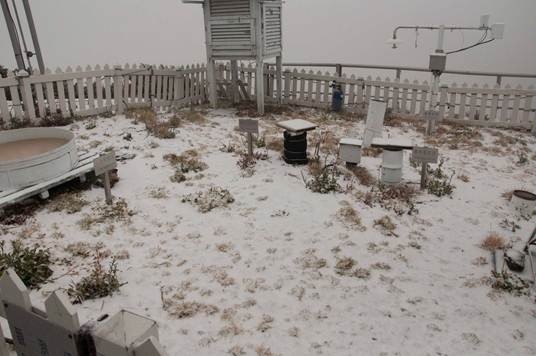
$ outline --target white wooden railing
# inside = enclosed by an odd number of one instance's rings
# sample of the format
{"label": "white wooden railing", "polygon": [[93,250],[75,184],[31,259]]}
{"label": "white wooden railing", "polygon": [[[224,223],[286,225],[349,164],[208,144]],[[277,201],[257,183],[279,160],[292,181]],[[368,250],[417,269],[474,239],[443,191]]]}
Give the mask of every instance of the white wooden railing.
{"label": "white wooden railing", "polygon": [[[348,110],[355,110],[365,107],[370,99],[384,100],[393,113],[421,117],[428,110],[431,96],[430,85],[427,81],[422,82],[385,78],[375,77],[360,78],[353,75],[348,77],[344,74],[340,77],[328,72],[317,72],[294,69],[283,71],[282,103],[287,104],[328,109],[331,104],[332,90],[329,86],[330,81],[335,80],[342,85],[345,94],[344,103]],[[434,109],[439,111],[442,118],[464,124],[494,127],[501,127],[531,129],[536,134],[536,91],[533,85],[524,90],[520,85],[514,88],[508,85],[504,87],[472,84],[459,85],[455,83],[449,86],[443,85],[439,88],[437,105]],[[255,69],[251,65],[239,67],[239,76],[243,90],[249,96],[254,97]],[[265,92],[269,100],[276,100],[276,89],[275,70],[265,69]],[[224,96],[229,95],[230,83],[230,66],[221,64],[218,68],[219,85],[226,89],[219,93]]]}
{"label": "white wooden railing", "polygon": [[53,115],[60,115],[64,117],[81,117],[113,112],[122,113],[126,108],[143,106],[166,107],[200,103],[205,100],[206,70],[204,66],[198,65],[175,67],[136,65],[111,68],[107,65],[102,68],[98,65],[93,68],[88,66],[84,71],[80,66],[74,72],[70,67],[64,71],[57,69],[54,74],[48,69],[46,73],[24,77],[20,76],[0,79],[0,116],[4,127],[9,127],[14,120],[24,120],[37,121],[42,118]]}
{"label": "white wooden railing", "polygon": [[[126,66],[112,68],[108,66],[73,70],[69,68],[64,72],[58,69],[55,73],[0,79],[0,115],[4,127],[9,127],[13,120],[26,120],[35,121],[50,115],[60,115],[64,117],[93,115],[110,112],[121,113],[127,108],[143,106],[167,107],[201,103],[207,100],[206,67],[199,65],[182,67]],[[321,108],[329,108],[333,91],[329,86],[330,81],[335,80],[342,85],[345,93],[345,106],[349,111],[364,109],[370,99],[385,100],[393,113],[420,117],[429,109],[430,95],[430,83],[397,79],[348,76],[339,76],[334,73],[287,69],[283,72],[282,103],[287,104]],[[527,88],[506,86],[470,85],[464,83],[460,85],[440,86],[438,96],[438,105],[434,109],[439,110],[442,118],[464,124],[487,126],[530,129],[536,133],[536,91],[532,85]],[[242,64],[239,69],[240,93],[244,99],[255,99],[255,67]],[[231,97],[231,76],[230,65],[222,64],[217,67],[218,93],[220,97]],[[267,100],[277,101],[275,71],[267,64],[264,81]]]}

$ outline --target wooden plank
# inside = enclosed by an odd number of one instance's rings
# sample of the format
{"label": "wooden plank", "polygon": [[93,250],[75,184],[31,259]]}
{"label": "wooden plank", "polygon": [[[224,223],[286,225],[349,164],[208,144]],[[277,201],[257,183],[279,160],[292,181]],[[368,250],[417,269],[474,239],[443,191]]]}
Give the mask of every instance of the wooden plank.
{"label": "wooden plank", "polygon": [[[486,120],[486,114],[488,99],[488,94],[485,93],[480,95],[480,106],[478,112],[478,116],[479,120]],[[487,89],[488,87],[487,83],[486,85],[485,83],[484,88]]]}
{"label": "wooden plank", "polygon": [[[329,81],[328,80],[324,80],[323,83],[323,88],[324,94],[323,99],[323,103],[325,107],[329,107],[331,102],[331,96],[330,92]],[[327,77],[330,75],[329,72],[326,72],[325,75]]]}
{"label": "wooden plank", "polygon": [[[387,105],[387,107],[389,107],[390,97],[390,93],[392,82],[391,84],[390,78],[386,78],[386,80],[382,88],[382,99]],[[395,101],[393,99],[391,102],[391,108],[395,109],[396,105]]]}
{"label": "wooden plank", "polygon": [[476,115],[477,109],[477,100],[478,94],[474,92],[473,88],[474,89],[478,89],[478,85],[476,83],[474,84],[473,84],[470,96],[469,107],[469,119],[474,120]]}
{"label": "wooden plank", "polygon": [[358,80],[360,83],[356,85],[357,92],[356,97],[357,98],[356,103],[358,105],[362,105],[362,104],[364,100],[364,82],[363,78],[358,78]]}
{"label": "wooden plank", "polygon": [[[78,102],[78,111],[81,111],[86,110],[86,102],[85,98],[84,79],[86,78],[77,78],[76,81],[77,86]],[[81,72],[83,70],[82,69],[79,65],[76,69],[77,72]]]}
{"label": "wooden plank", "polygon": [[303,68],[300,73],[300,82],[299,80],[300,86],[298,100],[298,104],[301,105],[305,105],[305,85],[306,85],[304,76],[302,75],[305,74],[305,70]]}
{"label": "wooden plank", "polygon": [[424,81],[423,84],[426,89],[421,89],[420,92],[419,112],[419,115],[423,116],[426,110],[426,105],[428,100],[428,96],[429,88],[427,81]]}
{"label": "wooden plank", "polygon": [[[323,106],[322,105],[322,81],[318,80],[316,80],[316,90],[314,102],[314,106],[319,107]],[[319,72],[318,70],[318,74],[321,74],[320,70]]]}
{"label": "wooden plank", "polygon": [[[348,86],[348,92],[349,90],[348,97],[348,104],[350,107],[354,106],[355,98],[355,85],[356,84],[352,83]],[[355,75],[353,73],[350,78],[352,81],[356,79]]]}
{"label": "wooden plank", "polygon": [[[521,120],[523,124],[529,124],[530,122],[530,115],[532,107],[532,103],[534,96],[530,96],[526,95],[524,99],[524,111]],[[528,89],[533,91],[534,87],[534,86],[530,85]]]}
{"label": "wooden plank", "polygon": [[151,85],[151,76],[149,75],[144,75],[143,78],[144,78],[143,97],[143,102],[148,103],[150,103],[151,99],[150,87]]}
{"label": "wooden plank", "polygon": [[[497,117],[498,106],[499,100],[499,95],[497,94],[493,94],[492,97],[491,101],[490,116],[490,120],[492,121],[496,121]],[[497,84],[496,83],[495,88],[499,88],[499,85]]]}
{"label": "wooden plank", "polygon": [[63,81],[59,81],[55,83],[58,94],[58,103],[62,117],[71,117],[70,112],[68,109],[68,101],[66,100],[65,93],[65,84]]}
{"label": "wooden plank", "polygon": [[[96,100],[95,104],[96,108],[102,108],[104,107],[104,103],[103,98],[104,97],[103,92],[103,82],[101,77],[96,77],[95,80]],[[100,69],[100,67],[98,64],[95,69]]]}
{"label": "wooden plank", "polygon": [[8,103],[6,98],[5,89],[6,88],[0,88],[0,117],[3,121],[4,122],[0,123],[0,127],[1,129],[2,123],[4,127],[8,127],[6,126],[11,123],[11,115],[9,109]]}
{"label": "wooden plank", "polygon": [[[137,85],[138,75],[134,74],[130,76],[131,83],[129,97],[128,101],[132,103],[133,103],[137,102],[136,98],[137,94]],[[135,64],[134,63],[132,71],[135,72],[137,69],[137,65]]]}
{"label": "wooden plank", "polygon": [[[400,106],[399,102],[400,98],[399,96],[400,94],[400,90],[398,85],[396,84],[400,84],[399,82],[400,78],[395,78],[395,80],[393,84],[392,99],[392,106],[393,112],[400,112]],[[388,103],[387,99],[385,103]],[[388,93],[387,96],[388,98]]]}
{"label": "wooden plank", "polygon": [[[403,114],[407,113],[408,94],[408,88],[403,88],[402,91],[401,100],[401,104],[399,108],[399,112],[403,113]],[[405,84],[409,84],[409,80],[405,78],[404,83]]]}
{"label": "wooden plank", "polygon": [[455,111],[457,103],[456,102],[456,96],[457,94],[450,89],[455,88],[458,86],[457,85],[456,83],[453,83],[448,90],[449,92],[449,99],[448,104],[449,102],[448,116],[446,117],[451,118],[455,118]]}
{"label": "wooden plank", "polygon": [[22,86],[21,90],[23,97],[23,102],[24,106],[25,116],[30,122],[35,123],[36,121],[35,108],[33,98],[31,85],[27,78],[23,78],[21,81]]}
{"label": "wooden plank", "polygon": [[[311,79],[309,79],[307,85],[308,83],[307,87],[306,100],[307,106],[314,106],[313,91],[313,87],[314,81]],[[314,74],[312,70],[311,69],[310,74]]]}
{"label": "wooden plank", "polygon": [[[515,95],[513,101],[513,107],[511,115],[511,122],[515,123],[519,123],[519,112],[521,101],[521,96],[519,95]],[[519,90],[521,89],[521,85],[517,85],[519,86],[515,89]]]}
{"label": "wooden plank", "polygon": [[292,91],[291,98],[290,102],[293,104],[296,104],[298,99],[298,80],[297,75],[298,77],[298,73],[297,69],[294,69],[292,73]]}
{"label": "wooden plank", "polygon": [[376,82],[377,82],[374,86],[374,99],[376,100],[380,100],[380,84],[379,84],[381,81],[380,77],[377,77]]}
{"label": "wooden plank", "polygon": [[447,98],[447,92],[448,88],[445,84],[445,86],[441,86],[439,89],[439,120],[441,120],[445,117]]}
{"label": "wooden plank", "polygon": [[11,86],[10,88],[9,86],[10,93],[12,100],[12,106],[15,114],[15,118],[19,120],[23,120],[23,116],[22,103],[19,96],[18,86]]}
{"label": "wooden plank", "polygon": [[291,73],[289,70],[285,70],[283,76],[284,74],[284,85],[283,98],[282,102],[285,104],[289,104],[290,100],[290,95],[291,95],[290,91],[291,79]]}
{"label": "wooden plank", "polygon": [[460,93],[460,105],[458,114],[458,118],[461,119],[465,119],[466,117],[466,113],[467,91],[468,85],[465,83],[462,84],[463,91],[461,92]]}
{"label": "wooden plank", "polygon": [[112,86],[111,79],[109,76],[105,76],[107,77],[104,77],[104,89],[105,103],[105,107],[111,110],[112,106]]}
{"label": "wooden plank", "polygon": [[[88,105],[91,110],[95,109],[95,104],[94,83],[94,77],[90,75],[86,78],[86,86],[88,102]],[[86,70],[87,72],[91,72],[91,67],[87,66]]]}
{"label": "wooden plank", "polygon": [[[413,115],[417,114],[417,104],[418,94],[418,90],[417,88],[413,88],[412,90],[411,88],[411,96],[410,109],[409,113]],[[413,83],[414,85],[418,85],[418,81],[416,79]]]}
{"label": "wooden plank", "polygon": [[[504,94],[502,95],[502,99],[500,113],[500,121],[504,122],[508,121],[508,112],[510,100],[510,94],[505,94],[511,92],[509,91]],[[506,88],[509,89],[511,85],[507,85]]]}
{"label": "wooden plank", "polygon": [[369,103],[372,97],[372,87],[369,83],[372,81],[372,77],[368,75],[367,80],[365,83],[365,99],[366,103]]}
{"label": "wooden plank", "polygon": [[[73,79],[70,79],[66,80],[67,85],[68,103],[68,109],[70,114],[73,115],[76,111],[76,98]],[[72,73],[72,69],[69,65],[66,70],[67,73]],[[42,85],[40,84],[35,84],[38,85]]]}

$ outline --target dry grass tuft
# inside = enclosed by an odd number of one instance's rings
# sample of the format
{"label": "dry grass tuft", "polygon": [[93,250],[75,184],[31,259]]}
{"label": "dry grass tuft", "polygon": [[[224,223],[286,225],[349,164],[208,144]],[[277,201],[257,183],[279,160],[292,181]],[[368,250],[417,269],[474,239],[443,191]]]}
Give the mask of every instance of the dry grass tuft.
{"label": "dry grass tuft", "polygon": [[367,229],[363,226],[361,218],[358,212],[351,206],[346,202],[344,202],[346,206],[344,206],[338,210],[337,215],[340,220],[351,227],[355,228],[361,231],[363,231]]}
{"label": "dry grass tuft", "polygon": [[169,123],[171,127],[176,128],[184,126],[186,124],[191,124],[200,125],[204,124],[208,121],[204,115],[207,113],[193,110],[183,110],[185,111],[180,111],[170,118]]}
{"label": "dry grass tuft", "polygon": [[81,197],[81,193],[65,192],[53,198],[49,203],[47,207],[50,212],[64,212],[68,214],[73,214],[81,211],[89,202]]}
{"label": "dry grass tuft", "polygon": [[169,163],[174,167],[179,170],[183,173],[188,173],[192,171],[196,173],[207,169],[208,165],[199,159],[199,151],[192,149],[184,152],[180,155],[177,155],[173,153],[170,153],[163,156],[163,159]]}
{"label": "dry grass tuft", "polygon": [[358,180],[360,184],[368,187],[372,186],[376,184],[376,180],[374,176],[370,173],[368,169],[362,166],[358,166],[350,168],[350,171],[355,175]]}
{"label": "dry grass tuft", "polygon": [[173,299],[167,299],[163,299],[164,304],[163,305],[164,309],[169,315],[178,319],[182,319],[189,318],[193,317],[200,313],[203,313],[208,316],[216,313],[220,310],[217,306],[195,302],[184,302],[174,303]]}
{"label": "dry grass tuft", "polygon": [[505,249],[506,245],[506,240],[500,235],[494,232],[492,232],[481,242],[480,246],[481,248],[489,251],[493,251],[501,249]]}
{"label": "dry grass tuft", "polygon": [[135,109],[127,110],[125,116],[128,118],[132,118],[136,123],[140,122],[145,124],[146,130],[154,136],[158,138],[165,139],[175,138],[175,133],[172,126],[169,121],[163,121],[159,119],[155,111],[146,107],[141,109]]}
{"label": "dry grass tuft", "polygon": [[430,145],[439,146],[447,145],[449,148],[454,150],[459,149],[470,150],[483,147],[482,141],[483,137],[479,129],[477,128],[458,125],[440,125],[437,129],[435,134],[426,138],[425,142]]}
{"label": "dry grass tuft", "polygon": [[392,221],[390,217],[386,215],[381,218],[374,221],[374,227],[379,226],[383,231],[388,232],[393,232],[396,228],[396,226]]}
{"label": "dry grass tuft", "polygon": [[282,138],[280,137],[268,137],[265,139],[266,143],[266,149],[282,153],[284,149],[284,143]]}
{"label": "dry grass tuft", "polygon": [[362,149],[362,156],[367,157],[378,157],[383,153],[383,149],[374,147],[368,147]]}
{"label": "dry grass tuft", "polygon": [[504,192],[501,196],[504,198],[504,199],[508,201],[508,202],[511,201],[512,197],[513,197],[513,193],[514,191],[512,190]]}
{"label": "dry grass tuft", "polygon": [[323,268],[327,266],[327,262],[325,258],[320,258],[315,255],[316,251],[315,249],[309,249],[304,251],[303,256],[296,259],[295,262],[300,265],[301,265],[303,269],[318,269]]}

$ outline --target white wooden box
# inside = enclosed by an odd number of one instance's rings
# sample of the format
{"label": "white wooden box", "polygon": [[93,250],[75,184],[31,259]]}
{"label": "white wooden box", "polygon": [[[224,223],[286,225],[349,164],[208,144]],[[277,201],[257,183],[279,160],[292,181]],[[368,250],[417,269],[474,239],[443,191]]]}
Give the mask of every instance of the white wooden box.
{"label": "white wooden box", "polygon": [[349,163],[359,164],[361,160],[361,152],[362,140],[356,139],[346,138],[340,139],[339,150],[339,156],[342,161]]}

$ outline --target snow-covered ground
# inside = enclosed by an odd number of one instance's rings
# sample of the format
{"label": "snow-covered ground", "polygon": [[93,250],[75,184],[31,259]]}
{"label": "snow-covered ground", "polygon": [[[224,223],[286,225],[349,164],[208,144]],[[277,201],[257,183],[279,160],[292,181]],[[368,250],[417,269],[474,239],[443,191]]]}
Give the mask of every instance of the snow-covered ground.
{"label": "snow-covered ground", "polygon": [[[72,255],[72,243],[102,244],[104,251],[121,257],[118,262],[120,281],[127,283],[113,296],[77,305],[82,322],[125,309],[150,317],[159,323],[160,340],[170,355],[417,355],[536,355],[536,307],[534,295],[518,297],[493,290],[485,281],[490,275],[489,253],[478,246],[490,232],[496,232],[520,246],[528,237],[536,219],[516,221],[522,227],[514,233],[501,227],[502,220],[514,218],[503,193],[516,189],[536,190],[536,138],[526,133],[480,129],[482,145],[450,149],[448,143],[439,147],[446,170],[456,170],[452,181],[456,188],[452,196],[439,198],[423,192],[415,198],[418,213],[399,215],[376,204],[372,207],[363,203],[359,196],[372,189],[359,184],[355,178],[338,177],[344,192],[327,194],[312,193],[303,182],[310,176],[307,167],[286,165],[277,151],[267,150],[269,160],[258,161],[253,176],[245,178],[237,164],[239,156],[219,149],[233,141],[245,149],[245,141],[236,130],[237,118],[233,109],[209,110],[206,123],[187,124],[177,129],[175,139],[157,139],[147,134],[143,125],[121,116],[97,119],[95,129],[84,120],[72,125],[81,149],[97,151],[113,146],[118,154],[134,153],[135,157],[119,164],[119,181],[112,190],[115,197],[123,199],[135,213],[128,222],[114,221],[90,224],[88,231],[81,228],[78,222],[104,204],[102,188],[83,191],[81,196],[90,203],[77,213],[53,212],[45,206],[21,226],[0,227],[6,241],[22,237],[24,242],[51,248],[55,261],[53,277],[61,277],[31,294],[36,302],[58,288],[65,288],[88,272],[93,258]],[[334,121],[324,114],[307,110],[262,120],[261,127],[268,141],[282,140],[282,132],[275,127],[276,120],[295,116],[318,122],[321,130],[332,132],[337,139],[346,136],[361,137],[363,122]],[[202,172],[185,174],[188,180],[179,184],[169,181],[175,170],[162,157],[169,153],[179,154],[194,148],[208,168]],[[206,190],[214,186],[230,190],[235,202],[203,214],[181,198],[188,194]],[[405,122],[401,127],[386,127],[385,136],[410,138],[422,145],[425,137]],[[352,258],[362,273],[357,276],[337,273],[336,264],[345,257]],[[405,155],[404,180],[418,187],[419,171],[410,165],[407,151]],[[362,219],[359,227],[341,219],[339,209],[352,206]],[[363,157],[363,165],[378,177],[382,157]],[[391,234],[373,222],[387,215],[397,227]],[[518,159],[523,151],[528,161]],[[123,139],[130,132],[132,141]]]}

